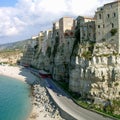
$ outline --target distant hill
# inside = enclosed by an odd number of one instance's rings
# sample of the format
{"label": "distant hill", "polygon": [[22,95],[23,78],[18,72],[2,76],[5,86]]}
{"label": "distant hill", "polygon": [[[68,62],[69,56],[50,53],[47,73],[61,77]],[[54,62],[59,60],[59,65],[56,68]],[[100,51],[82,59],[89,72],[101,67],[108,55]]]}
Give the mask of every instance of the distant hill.
{"label": "distant hill", "polygon": [[30,39],[26,39],[28,40],[19,41],[17,42],[4,44],[0,45],[0,51],[9,50],[14,50],[18,49],[19,50],[23,50],[26,44],[27,44],[32,40]]}

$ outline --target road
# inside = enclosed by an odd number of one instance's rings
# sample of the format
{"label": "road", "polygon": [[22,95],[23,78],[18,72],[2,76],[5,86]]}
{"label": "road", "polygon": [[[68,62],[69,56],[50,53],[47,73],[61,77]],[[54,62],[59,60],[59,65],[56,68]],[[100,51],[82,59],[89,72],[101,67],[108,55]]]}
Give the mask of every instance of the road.
{"label": "road", "polygon": [[77,120],[114,120],[114,119],[106,117],[91,111],[83,108],[74,103],[72,99],[58,86],[49,78],[45,78],[47,79],[44,79],[46,83],[47,89],[48,87],[49,92],[54,99],[54,100],[61,108],[72,116]]}
{"label": "road", "polygon": [[[116,119],[109,118],[99,114],[83,108],[74,103],[74,102],[69,95],[64,92],[59,86],[54,83],[52,79],[48,78],[40,78],[45,81],[46,87],[48,90],[51,96],[57,104],[62,110],[66,112],[72,116],[77,120],[118,120]],[[32,69],[30,71],[38,76],[39,76],[38,70]]]}

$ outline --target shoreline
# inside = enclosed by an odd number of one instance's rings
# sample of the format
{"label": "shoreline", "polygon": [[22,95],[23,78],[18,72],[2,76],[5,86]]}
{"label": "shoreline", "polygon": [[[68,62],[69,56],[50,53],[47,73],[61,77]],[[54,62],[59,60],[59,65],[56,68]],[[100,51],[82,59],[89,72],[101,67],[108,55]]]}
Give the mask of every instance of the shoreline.
{"label": "shoreline", "polygon": [[[32,107],[31,111],[28,116],[27,120],[49,120],[47,119],[52,120],[63,120],[60,115],[59,111],[58,110],[55,106],[48,94],[44,85],[44,81],[40,80],[41,79],[31,73],[30,71],[25,68],[21,66],[10,66],[6,65],[4,66],[0,65],[0,75],[11,77],[26,83],[30,85],[31,89],[30,94],[32,95],[30,95]],[[34,84],[35,83],[37,84]]]}

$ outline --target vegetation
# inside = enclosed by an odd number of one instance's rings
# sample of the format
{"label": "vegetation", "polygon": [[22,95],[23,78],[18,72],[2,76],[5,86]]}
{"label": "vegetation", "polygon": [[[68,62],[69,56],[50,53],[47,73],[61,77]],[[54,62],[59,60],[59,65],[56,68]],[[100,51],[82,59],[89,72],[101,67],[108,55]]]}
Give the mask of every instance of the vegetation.
{"label": "vegetation", "polygon": [[119,84],[117,81],[114,85],[114,86],[118,86]]}
{"label": "vegetation", "polygon": [[10,56],[14,56],[19,54],[23,52],[24,51],[18,50],[3,50],[5,51],[0,51],[0,57],[4,58],[8,58]]}
{"label": "vegetation", "polygon": [[17,50],[15,49],[22,50],[23,51],[25,47],[25,45],[27,45],[31,40],[32,39],[28,39],[26,40],[20,41],[12,43],[11,43],[0,45],[0,51],[11,50]]}
{"label": "vegetation", "polygon": [[89,51],[85,51],[82,53],[82,57],[83,57],[87,59],[91,59],[92,57],[92,53]]}
{"label": "vegetation", "polygon": [[111,34],[113,36],[117,33],[117,29],[115,27],[113,30],[112,28],[110,32]]}
{"label": "vegetation", "polygon": [[[112,105],[113,106],[107,106],[105,111],[104,109],[104,106],[100,104],[93,104],[93,99],[90,99],[84,96],[84,97],[82,96],[78,93],[70,91],[69,88],[68,83],[59,81],[56,82],[55,80],[56,84],[57,84],[66,91],[66,93],[70,95],[74,102],[75,102],[79,105],[84,108],[89,109],[105,116],[112,117],[113,117],[113,119],[117,118],[120,119],[120,114],[117,114],[114,112],[115,110],[118,111],[120,107],[120,100],[115,100],[111,101]],[[91,102],[88,102],[89,101]]]}
{"label": "vegetation", "polygon": [[103,38],[102,41],[105,42],[106,40],[107,39]]}
{"label": "vegetation", "polygon": [[1,60],[0,64],[8,64],[12,66],[15,65],[19,64],[21,62],[19,60],[22,55],[22,51],[20,50],[3,50],[5,51],[0,51],[0,58]]}

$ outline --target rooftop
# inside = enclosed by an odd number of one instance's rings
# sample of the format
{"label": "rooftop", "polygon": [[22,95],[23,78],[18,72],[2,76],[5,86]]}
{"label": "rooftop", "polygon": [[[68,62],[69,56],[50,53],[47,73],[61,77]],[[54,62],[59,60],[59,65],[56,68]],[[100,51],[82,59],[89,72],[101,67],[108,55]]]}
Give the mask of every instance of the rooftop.
{"label": "rooftop", "polygon": [[104,6],[114,4],[120,2],[120,0],[116,0],[113,2],[111,2],[104,5]]}

